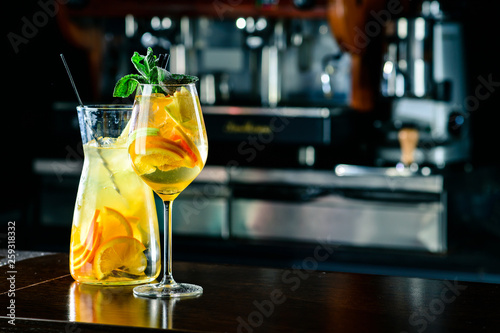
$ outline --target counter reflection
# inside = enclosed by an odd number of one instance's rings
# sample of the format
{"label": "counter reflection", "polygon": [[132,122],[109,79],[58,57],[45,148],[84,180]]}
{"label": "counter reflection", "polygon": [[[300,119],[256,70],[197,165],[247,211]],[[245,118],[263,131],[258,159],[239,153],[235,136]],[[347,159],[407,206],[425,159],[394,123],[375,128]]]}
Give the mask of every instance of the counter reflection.
{"label": "counter reflection", "polygon": [[82,284],[75,282],[70,285],[68,304],[68,319],[73,322],[96,323],[110,325],[115,325],[169,329],[173,329],[173,318],[176,299],[156,299],[142,298],[133,296],[132,290],[134,286],[116,286],[104,288],[100,286]]}

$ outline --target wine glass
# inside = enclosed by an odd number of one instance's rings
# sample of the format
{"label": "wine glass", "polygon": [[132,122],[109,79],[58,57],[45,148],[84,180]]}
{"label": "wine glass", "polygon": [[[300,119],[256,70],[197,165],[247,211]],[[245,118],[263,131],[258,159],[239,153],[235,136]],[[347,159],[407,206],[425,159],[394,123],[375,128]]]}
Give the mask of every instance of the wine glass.
{"label": "wine glass", "polygon": [[129,135],[129,154],[132,165],[136,173],[157,193],[164,203],[164,276],[160,283],[143,285],[134,288],[134,294],[138,296],[164,298],[194,296],[201,295],[203,291],[202,287],[187,283],[179,283],[174,280],[172,273],[172,205],[174,200],[198,175],[206,163],[208,148],[206,131],[196,88],[194,83],[187,84],[140,84],[136,94]]}

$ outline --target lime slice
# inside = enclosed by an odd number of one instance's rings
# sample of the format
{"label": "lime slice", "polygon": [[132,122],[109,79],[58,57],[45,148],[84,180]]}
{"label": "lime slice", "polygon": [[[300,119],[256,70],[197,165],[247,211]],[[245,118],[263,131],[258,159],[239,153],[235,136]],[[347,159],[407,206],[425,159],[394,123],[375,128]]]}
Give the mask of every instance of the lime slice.
{"label": "lime slice", "polygon": [[146,128],[140,128],[136,130],[129,136],[127,144],[128,146],[137,138],[148,136],[154,136],[158,135],[159,131],[159,129],[157,128],[148,127]]}

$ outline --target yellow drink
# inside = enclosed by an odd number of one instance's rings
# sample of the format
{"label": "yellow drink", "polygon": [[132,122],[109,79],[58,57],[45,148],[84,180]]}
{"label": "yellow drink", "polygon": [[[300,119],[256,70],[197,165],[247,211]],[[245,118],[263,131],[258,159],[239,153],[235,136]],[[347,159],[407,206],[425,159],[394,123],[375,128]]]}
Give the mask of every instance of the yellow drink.
{"label": "yellow drink", "polygon": [[181,167],[168,171],[162,171],[158,170],[150,174],[141,175],[141,178],[164,200],[170,201],[176,198],[180,192],[182,192],[198,175],[201,171],[200,167],[197,166],[192,168]]}
{"label": "yellow drink", "polygon": [[[140,119],[134,135],[131,136],[129,152],[133,166],[138,175],[165,201],[172,201],[198,176],[206,162],[208,146],[206,140],[206,134],[204,126],[198,119],[199,102],[196,96],[192,96],[187,90],[180,90],[172,95],[154,94],[147,96],[136,96],[135,112],[143,111],[144,119]],[[148,112],[144,112],[144,108],[148,108]]]}
{"label": "yellow drink", "polygon": [[[163,277],[160,283],[143,285],[133,288],[134,295],[148,297],[162,298],[179,297],[195,297],[203,294],[203,287],[188,283],[177,283],[174,279],[172,273],[172,222],[171,216],[173,200],[198,176],[206,162],[208,149],[208,141],[195,84],[191,82],[186,84],[140,84],[137,90],[131,121],[128,143],[128,152],[135,172],[163,199],[164,213],[164,252]],[[153,61],[152,50],[148,49],[146,69]],[[128,93],[130,86],[124,85],[130,79],[126,78],[118,86],[121,90],[126,89]],[[170,74],[158,67],[158,77],[162,74],[167,78]],[[182,75],[172,74],[170,79],[183,81]],[[134,54],[134,60],[141,59],[140,55]],[[189,82],[193,78],[187,78]]]}
{"label": "yellow drink", "polygon": [[150,188],[139,178],[131,167],[128,155],[126,139],[106,139],[108,143],[98,147],[94,139],[84,145],[85,158],[76,201],[71,237],[70,260],[70,271],[74,279],[80,282],[99,284],[135,284],[153,281],[160,273],[160,255],[157,218],[153,194]]}

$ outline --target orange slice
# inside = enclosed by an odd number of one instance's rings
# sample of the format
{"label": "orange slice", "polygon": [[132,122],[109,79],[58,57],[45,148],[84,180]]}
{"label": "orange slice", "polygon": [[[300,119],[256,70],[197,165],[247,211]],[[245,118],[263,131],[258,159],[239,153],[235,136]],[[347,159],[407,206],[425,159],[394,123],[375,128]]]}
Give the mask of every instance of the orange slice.
{"label": "orange slice", "polygon": [[80,236],[81,231],[79,230],[75,236],[73,242],[71,245],[71,249],[73,253],[73,258],[78,258],[82,254],[88,249],[89,251],[91,247],[94,240],[95,232],[96,225],[98,216],[99,216],[100,210],[96,209],[93,217],[90,223],[84,240],[81,243],[81,234]]}
{"label": "orange slice", "polygon": [[187,166],[191,168],[195,166],[199,163],[201,163],[201,157],[198,149],[194,143],[181,127],[177,125],[174,128],[170,137],[170,139],[179,144],[191,159]]}
{"label": "orange slice", "polygon": [[152,119],[149,122],[149,126],[159,128],[166,125],[169,119],[166,109],[170,103],[171,104],[173,100],[172,97],[156,97],[151,100]]}
{"label": "orange slice", "polygon": [[102,216],[99,219],[102,226],[102,241],[105,242],[110,239],[117,236],[133,236],[133,231],[130,223],[125,216],[118,211],[112,208],[108,207],[104,207]]}
{"label": "orange slice", "polygon": [[133,237],[140,241],[144,244],[146,239],[147,239],[147,235],[144,231],[141,225],[140,218],[135,216],[126,216],[127,219],[132,227],[133,231]]}
{"label": "orange slice", "polygon": [[126,218],[132,226],[133,225],[137,225],[137,224],[140,219],[139,217],[133,216],[126,216]]}
{"label": "orange slice", "polygon": [[138,138],[130,145],[129,150],[133,165],[139,174],[148,174],[154,172],[157,168],[164,171],[167,168],[174,168],[185,165],[186,151],[174,141],[158,136],[147,136]]}
{"label": "orange slice", "polygon": [[124,272],[129,274],[138,275],[142,274],[146,268],[147,264],[147,259],[144,253],[143,253],[147,248],[139,241],[133,237],[123,236],[118,236],[103,243],[98,249],[95,256],[93,267],[94,276],[100,281],[110,275],[114,270]]}
{"label": "orange slice", "polygon": [[98,222],[98,229],[90,250],[86,249],[84,253],[81,256],[74,260],[73,265],[73,269],[76,270],[82,267],[87,263],[92,262],[93,259],[95,255],[97,249],[101,240],[102,236],[101,229],[102,231],[102,227]]}
{"label": "orange slice", "polygon": [[93,259],[96,251],[101,239],[102,233],[102,225],[98,221],[98,217],[100,213],[100,210],[96,209],[94,213],[94,216],[90,224],[86,239],[85,239],[84,243],[74,244],[72,249],[73,253],[73,259],[72,264],[74,271],[82,267],[88,262],[91,262]]}
{"label": "orange slice", "polygon": [[[85,245],[86,241],[83,242],[83,243],[76,241],[76,238],[79,238],[81,232],[78,227],[78,231],[73,231],[75,235],[74,239],[71,244],[71,251],[73,255],[73,258],[77,258],[78,257],[84,252],[86,248]],[[87,232],[87,236],[86,239],[88,237],[88,233]],[[93,229],[92,225],[91,228]],[[75,236],[78,235],[78,237]],[[90,232],[90,227],[89,230]]]}

